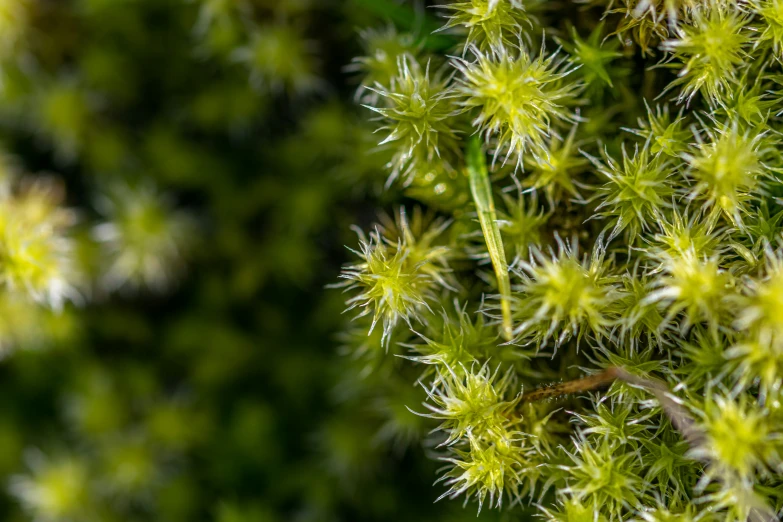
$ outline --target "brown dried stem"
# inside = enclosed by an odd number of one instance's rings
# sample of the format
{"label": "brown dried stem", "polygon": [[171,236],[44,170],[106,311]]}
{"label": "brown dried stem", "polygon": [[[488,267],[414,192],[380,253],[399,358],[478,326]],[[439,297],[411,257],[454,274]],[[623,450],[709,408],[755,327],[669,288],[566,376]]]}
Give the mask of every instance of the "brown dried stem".
{"label": "brown dried stem", "polygon": [[[665,382],[655,378],[637,376],[620,367],[611,367],[599,373],[580,379],[569,381],[523,394],[520,403],[540,401],[549,398],[593,390],[610,384],[618,379],[632,386],[644,389],[653,394],[660,404],[664,412],[691,447],[702,445],[706,442],[706,434],[695,425],[694,419],[690,412],[675,399]],[[773,510],[764,504],[762,500],[755,498],[753,491],[746,492],[752,499],[756,505],[750,510],[749,520],[753,522],[773,522],[778,520]],[[725,482],[731,482],[731,477],[725,475],[720,479]],[[704,462],[709,466],[711,462]]]}

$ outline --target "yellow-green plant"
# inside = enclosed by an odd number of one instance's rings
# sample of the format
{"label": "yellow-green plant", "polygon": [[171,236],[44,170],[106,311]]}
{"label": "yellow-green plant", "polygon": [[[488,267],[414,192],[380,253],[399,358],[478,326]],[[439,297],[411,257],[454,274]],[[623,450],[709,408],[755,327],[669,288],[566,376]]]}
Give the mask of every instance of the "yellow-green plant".
{"label": "yellow-green plant", "polygon": [[[411,403],[411,410],[438,421],[428,438],[446,464],[439,481],[447,486],[443,497],[474,497],[479,505],[524,512],[531,506],[552,521],[776,521],[783,508],[783,394],[783,317],[781,197],[780,104],[774,85],[780,78],[781,2],[725,0],[561,2],[556,6],[526,0],[446,1],[444,33],[455,35],[451,52],[424,45],[416,50],[420,63],[447,63],[435,96],[410,87],[410,50],[398,48],[405,75],[377,94],[410,105],[417,92],[421,111],[404,123],[387,107],[380,130],[395,129],[385,142],[404,158],[414,146],[426,148],[426,168],[410,163],[403,184],[414,185],[441,161],[470,182],[472,203],[439,207],[454,224],[428,256],[411,240],[388,241],[376,231],[361,242],[362,262],[344,268],[350,307],[384,322],[383,343],[397,335],[412,353],[402,357],[424,368],[414,383],[427,393],[423,408]],[[435,135],[462,149],[443,156]],[[615,27],[619,41],[603,39],[604,27]],[[412,330],[423,342],[405,342],[405,330]],[[446,101],[460,110],[439,108]],[[373,64],[371,55],[356,63]]]}

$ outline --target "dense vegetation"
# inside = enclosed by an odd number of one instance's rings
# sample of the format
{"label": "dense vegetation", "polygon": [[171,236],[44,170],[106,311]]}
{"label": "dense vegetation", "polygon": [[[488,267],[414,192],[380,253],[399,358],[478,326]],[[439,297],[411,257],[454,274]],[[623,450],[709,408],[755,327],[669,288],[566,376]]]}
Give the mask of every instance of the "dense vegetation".
{"label": "dense vegetation", "polygon": [[425,395],[422,405],[400,398],[434,428],[424,440],[444,465],[437,480],[442,496],[520,513],[535,508],[544,519],[576,521],[777,520],[783,503],[783,409],[783,253],[780,200],[783,194],[779,87],[783,47],[783,1],[669,0],[562,2],[527,0],[460,0],[437,7],[442,32],[454,41],[417,43],[410,35],[387,28],[365,34],[368,50],[356,63],[366,80],[356,97],[375,114],[380,149],[389,153],[387,186],[399,187],[408,199],[359,236],[354,259],[341,273],[355,332],[346,344],[359,359],[372,360],[361,374],[376,380],[374,364],[391,367]]}
{"label": "dense vegetation", "polygon": [[0,447],[0,519],[12,521],[170,521],[477,520],[518,520],[658,522],[776,520],[783,508],[783,287],[781,111],[783,0],[453,0],[0,0]]}
{"label": "dense vegetation", "polygon": [[353,393],[334,334],[342,320],[339,293],[324,291],[348,256],[343,246],[353,239],[347,227],[366,214],[374,180],[384,183],[383,158],[368,154],[373,138],[353,104],[354,81],[344,68],[359,51],[357,27],[387,24],[388,15],[365,2],[129,0],[0,0],[0,141],[2,145],[0,341],[0,518],[4,521],[146,521],[433,520],[442,512],[428,486],[436,465],[409,456],[374,437],[387,417]]}

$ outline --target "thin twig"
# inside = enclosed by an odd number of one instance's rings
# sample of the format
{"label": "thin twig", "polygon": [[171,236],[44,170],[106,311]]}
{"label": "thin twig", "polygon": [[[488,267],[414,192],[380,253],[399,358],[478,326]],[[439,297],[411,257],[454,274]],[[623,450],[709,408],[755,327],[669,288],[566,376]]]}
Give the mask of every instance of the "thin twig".
{"label": "thin twig", "polygon": [[523,395],[520,402],[534,402],[554,397],[588,391],[596,389],[611,383],[617,379],[617,368],[612,367],[598,374],[534,390]]}
{"label": "thin twig", "polygon": [[[597,374],[540,389],[524,394],[521,399],[521,403],[538,401],[557,396],[571,394],[593,390],[609,384],[618,379],[628,384],[648,391],[657,399],[666,415],[692,448],[706,443],[706,434],[696,426],[695,421],[691,413],[674,398],[665,382],[655,378],[637,376],[620,367],[611,367]],[[748,519],[752,522],[774,522],[778,520],[774,511],[755,495],[751,490],[747,494],[753,497],[749,501],[754,501],[755,505],[750,510]],[[719,477],[721,481],[731,484],[731,477],[726,474]],[[705,461],[706,465],[711,465],[711,461]]]}

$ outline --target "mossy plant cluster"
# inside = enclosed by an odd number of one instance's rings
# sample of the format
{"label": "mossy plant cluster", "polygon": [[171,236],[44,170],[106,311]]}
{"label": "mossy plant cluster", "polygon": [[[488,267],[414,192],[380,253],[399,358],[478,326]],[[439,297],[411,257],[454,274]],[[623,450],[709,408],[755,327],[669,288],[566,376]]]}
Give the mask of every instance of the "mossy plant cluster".
{"label": "mossy plant cluster", "polygon": [[408,380],[409,392],[391,390],[389,401],[407,406],[420,421],[398,412],[388,429],[403,441],[418,436],[443,465],[436,482],[443,498],[561,521],[776,521],[783,507],[783,163],[780,119],[783,52],[783,2],[778,0],[612,1],[457,0],[432,9],[441,20],[437,41],[384,26],[364,32],[365,52],[351,67],[363,81],[355,97],[374,117],[379,152],[386,155],[386,188],[406,197],[373,225],[358,231],[358,245],[341,275],[351,321],[344,350],[354,356],[361,380]]}
{"label": "mossy plant cluster", "polygon": [[424,486],[433,472],[426,458],[404,463],[377,433],[387,422],[385,406],[358,411],[337,382],[346,359],[334,356],[342,302],[324,287],[347,257],[335,231],[345,229],[362,213],[367,187],[383,186],[385,158],[373,152],[375,137],[354,111],[349,76],[342,69],[358,49],[356,28],[388,21],[361,2],[283,0],[0,0],[0,521],[91,522],[192,521],[251,522],[350,520],[433,520],[439,516]]}

